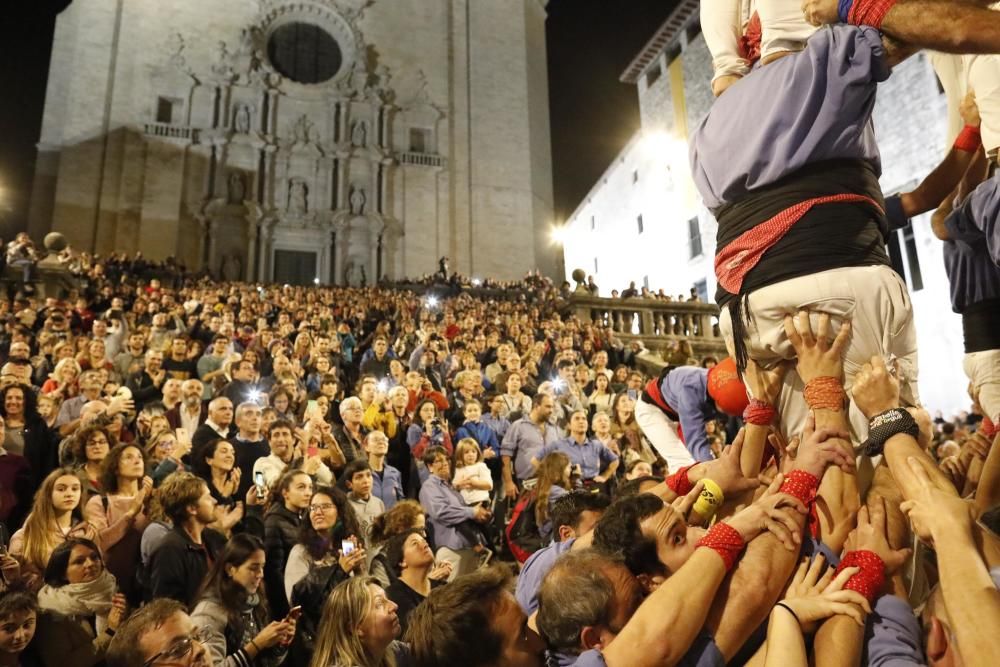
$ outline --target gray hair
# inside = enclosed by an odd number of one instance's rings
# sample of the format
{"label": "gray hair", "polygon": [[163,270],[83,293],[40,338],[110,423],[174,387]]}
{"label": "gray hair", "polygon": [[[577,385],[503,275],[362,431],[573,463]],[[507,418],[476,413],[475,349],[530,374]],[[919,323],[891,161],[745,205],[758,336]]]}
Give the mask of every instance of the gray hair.
{"label": "gray hair", "polygon": [[590,548],[578,551],[569,551],[559,559],[546,576],[537,594],[538,605],[537,624],[540,632],[552,648],[562,652],[577,654],[581,652],[580,634],[585,626],[607,625],[613,612],[614,602],[614,588],[603,569],[608,565],[617,561]]}
{"label": "gray hair", "polygon": [[342,416],[347,410],[351,409],[356,406],[364,407],[359,397],[352,396],[345,399],[340,403],[339,411]]}

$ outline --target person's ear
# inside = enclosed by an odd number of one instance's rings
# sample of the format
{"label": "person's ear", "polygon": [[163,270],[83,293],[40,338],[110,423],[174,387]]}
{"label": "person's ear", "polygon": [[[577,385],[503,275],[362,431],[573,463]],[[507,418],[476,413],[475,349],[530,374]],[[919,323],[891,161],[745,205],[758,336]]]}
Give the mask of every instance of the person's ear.
{"label": "person's ear", "polygon": [[558,531],[559,542],[563,542],[571,538],[577,537],[575,530],[571,526],[563,524],[559,526]]}
{"label": "person's ear", "polygon": [[933,661],[942,660],[948,651],[949,645],[949,638],[947,629],[943,623],[936,617],[932,617],[931,622],[926,641],[926,650],[928,659]]}
{"label": "person's ear", "polygon": [[603,643],[601,639],[601,632],[596,626],[584,626],[580,633],[581,644],[584,650],[599,649],[603,647]]}

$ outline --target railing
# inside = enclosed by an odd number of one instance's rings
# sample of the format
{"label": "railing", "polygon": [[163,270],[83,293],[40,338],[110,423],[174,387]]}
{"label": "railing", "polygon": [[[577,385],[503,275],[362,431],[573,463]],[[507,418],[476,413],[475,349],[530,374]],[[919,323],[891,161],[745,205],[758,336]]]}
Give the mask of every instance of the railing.
{"label": "railing", "polygon": [[670,342],[685,340],[689,342],[696,356],[725,354],[725,344],[718,327],[719,308],[715,305],[695,302],[671,302],[642,298],[620,299],[603,298],[576,293],[570,298],[574,311],[580,320],[610,327],[624,341],[641,340],[648,349],[655,352],[663,351]]}
{"label": "railing", "polygon": [[410,152],[401,152],[397,154],[397,158],[400,163],[428,167],[440,167],[444,166],[445,159],[442,155],[408,151]]}
{"label": "railing", "polygon": [[184,126],[180,126],[167,123],[154,122],[144,124],[144,134],[161,138],[189,140],[194,140],[197,136],[195,128]]}

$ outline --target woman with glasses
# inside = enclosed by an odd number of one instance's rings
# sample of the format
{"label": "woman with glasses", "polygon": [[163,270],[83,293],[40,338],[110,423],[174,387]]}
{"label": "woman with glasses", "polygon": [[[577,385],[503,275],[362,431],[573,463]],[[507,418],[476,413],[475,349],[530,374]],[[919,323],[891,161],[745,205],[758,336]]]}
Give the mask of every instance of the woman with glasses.
{"label": "woman with glasses", "polygon": [[385,591],[371,577],[355,577],[336,587],[325,602],[311,667],[392,667],[407,663],[408,651],[406,645],[396,639],[401,631],[397,612],[397,605],[386,597]]}
{"label": "woman with glasses", "polygon": [[217,667],[276,666],[282,664],[295,634],[296,620],[291,616],[279,621],[270,621],[262,584],[264,576],[265,554],[263,542],[251,535],[237,534],[230,540],[208,574],[191,615],[191,619]]}
{"label": "woman with glasses", "polygon": [[[337,585],[350,578],[361,574],[366,560],[366,552],[362,547],[361,527],[344,494],[338,489],[324,486],[318,488],[311,498],[309,520],[303,523],[300,543],[295,546],[289,559],[290,572],[286,567],[286,585],[292,605],[301,606],[303,610],[290,660],[293,665],[308,665],[308,657],[312,652],[321,611],[326,598]],[[289,579],[297,577],[296,571],[304,574],[289,586]],[[303,571],[303,560],[307,563],[307,571]]]}
{"label": "woman with glasses", "polygon": [[118,578],[120,589],[132,603],[137,603],[141,598],[136,581],[136,573],[140,557],[141,534],[148,524],[147,510],[153,487],[153,480],[146,475],[146,460],[144,452],[136,444],[122,444],[112,448],[102,463],[101,487],[104,491],[102,495],[91,497],[85,508],[85,517],[99,530],[99,540],[108,570]]}
{"label": "woman with glasses", "polygon": [[78,471],[81,479],[85,484],[89,493],[98,494],[102,493],[101,476],[102,463],[107,456],[111,448],[118,444],[116,439],[103,426],[90,426],[77,433],[72,449],[72,455],[78,463]]}
{"label": "woman with glasses", "polygon": [[89,667],[102,661],[109,643],[124,618],[126,606],[125,596],[116,592],[116,578],[105,569],[98,546],[88,539],[70,538],[54,550],[44,574],[45,583],[38,595],[39,611],[35,647],[43,664],[64,667]]}
{"label": "woman with glasses", "polygon": [[344,493],[335,487],[319,486],[314,491],[310,501],[307,518],[300,527],[298,541],[289,553],[284,575],[286,597],[291,600],[294,586],[316,568],[339,564],[346,576],[355,569],[357,564],[364,561],[363,549],[338,559],[338,552],[342,547],[344,541],[351,538],[362,539],[363,532],[354,512]]}

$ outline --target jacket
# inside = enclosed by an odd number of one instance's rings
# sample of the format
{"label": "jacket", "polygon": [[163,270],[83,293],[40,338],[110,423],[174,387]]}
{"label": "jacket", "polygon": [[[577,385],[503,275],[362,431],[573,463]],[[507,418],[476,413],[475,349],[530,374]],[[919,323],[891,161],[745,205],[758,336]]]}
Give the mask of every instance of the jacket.
{"label": "jacket", "polygon": [[264,520],[266,561],[265,562],[265,583],[268,600],[271,608],[272,618],[283,618],[287,615],[289,607],[283,586],[285,569],[289,553],[298,540],[299,527],[302,519],[299,515],[279,503],[272,506],[266,514]]}
{"label": "jacket", "polygon": [[314,568],[301,580],[293,586],[291,598],[293,606],[301,606],[303,612],[297,624],[296,635],[287,664],[297,667],[304,667],[309,665],[315,644],[315,639],[325,601],[335,586],[347,580],[349,576],[337,563],[332,565]]}
{"label": "jacket", "polygon": [[[287,650],[278,647],[269,648],[258,655],[255,659],[251,659],[242,646],[240,638],[235,638],[229,624],[229,616],[226,608],[216,599],[202,598],[193,609],[191,617],[192,624],[198,629],[202,642],[210,653],[211,663],[218,667],[249,667],[253,665],[269,666],[281,664]],[[250,609],[241,614],[246,627],[244,634],[254,638],[262,629]]]}
{"label": "jacket", "polygon": [[190,608],[209,568],[209,557],[213,560],[220,554],[225,543],[224,536],[208,528],[202,532],[202,545],[195,544],[182,526],[175,526],[163,539],[162,543],[153,553],[150,560],[149,582],[150,588],[148,599],[159,597],[167,597],[178,601]]}
{"label": "jacket", "polygon": [[465,438],[473,438],[479,445],[481,450],[485,450],[488,447],[492,449],[498,457],[500,454],[500,445],[497,434],[491,427],[481,421],[477,422],[465,421],[457,430],[455,436],[455,442]]}

